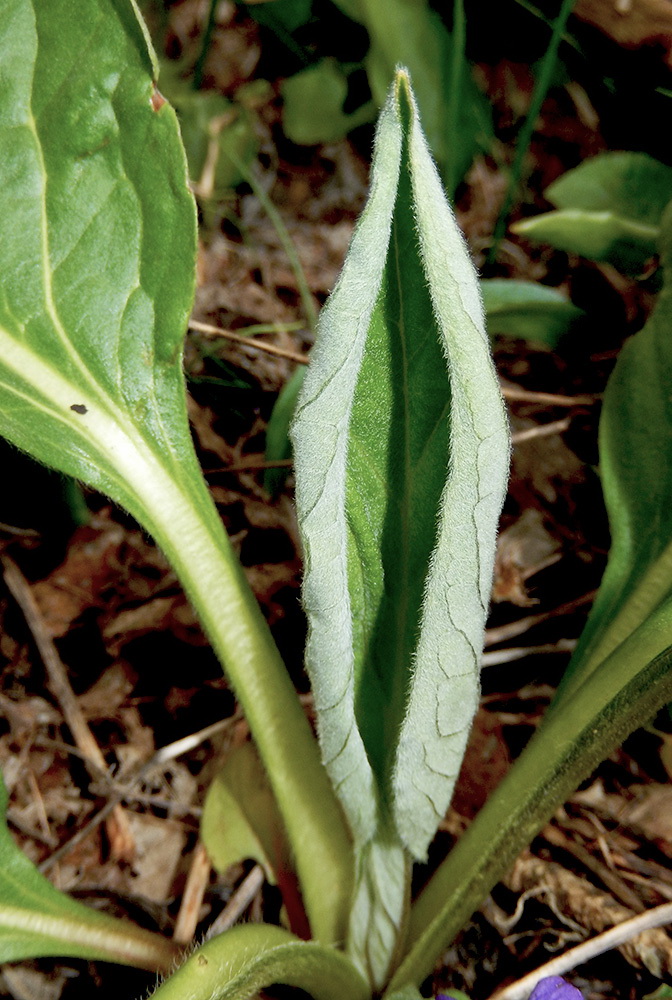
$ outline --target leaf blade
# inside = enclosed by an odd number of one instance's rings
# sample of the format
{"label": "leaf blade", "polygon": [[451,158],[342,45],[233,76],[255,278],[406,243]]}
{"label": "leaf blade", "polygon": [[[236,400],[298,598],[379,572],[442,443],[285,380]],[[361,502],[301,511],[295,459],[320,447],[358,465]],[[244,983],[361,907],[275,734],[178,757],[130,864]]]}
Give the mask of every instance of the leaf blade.
{"label": "leaf blade", "polygon": [[[508,457],[506,422],[485,334],[476,277],[421,132],[407,76],[400,70],[381,116],[372,171],[372,192],[350,247],[339,283],[324,310],[293,426],[298,513],[305,558],[304,599],[310,625],[306,661],[314,692],[323,758],[353,830],[357,863],[349,951],[377,988],[382,985],[403,924],[408,890],[408,854],[423,857],[449,801],[478,697],[478,653],[491,581],[495,531],[505,486]],[[491,470],[487,488],[481,483],[485,466]]]}
{"label": "leaf blade", "polygon": [[661,259],[663,266],[663,286],[652,312],[644,327],[624,345],[606,388],[599,429],[600,471],[612,537],[608,562],[591,614],[553,703],[558,706],[595,668],[672,594],[672,464],[670,460],[670,442],[672,435],[672,410],[668,388],[672,375],[672,353],[669,346],[669,327],[672,316],[672,207],[667,208],[661,224]]}
{"label": "leaf blade", "polygon": [[10,962],[45,956],[67,956],[116,962],[166,972],[171,968],[179,949],[160,936],[80,904],[55,888],[31,863],[14,842],[6,825],[7,791],[0,775],[0,962]]}
{"label": "leaf blade", "polygon": [[18,74],[2,78],[0,139],[16,154],[0,194],[0,432],[18,446],[47,464],[83,480],[122,504],[153,536],[169,557],[234,685],[264,760],[273,763],[272,782],[295,851],[314,934],[325,941],[342,940],[351,866],[350,846],[345,826],[321,765],[312,734],[267,626],[227,538],[198,466],[189,431],[180,351],[193,296],[196,219],[176,117],[152,85],[156,67],[136,5],[130,0],[92,0],[86,17],[64,0],[47,5],[20,0],[0,26],[0,58]]}

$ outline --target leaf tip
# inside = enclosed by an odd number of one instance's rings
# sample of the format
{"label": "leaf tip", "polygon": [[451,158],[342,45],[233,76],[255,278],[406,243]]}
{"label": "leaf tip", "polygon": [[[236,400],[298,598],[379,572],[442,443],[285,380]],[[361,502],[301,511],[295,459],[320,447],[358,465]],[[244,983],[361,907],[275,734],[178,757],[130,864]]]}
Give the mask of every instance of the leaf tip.
{"label": "leaf tip", "polygon": [[394,85],[394,93],[396,101],[398,105],[402,104],[406,107],[413,107],[414,103],[413,93],[409,71],[405,66],[398,64],[395,70]]}

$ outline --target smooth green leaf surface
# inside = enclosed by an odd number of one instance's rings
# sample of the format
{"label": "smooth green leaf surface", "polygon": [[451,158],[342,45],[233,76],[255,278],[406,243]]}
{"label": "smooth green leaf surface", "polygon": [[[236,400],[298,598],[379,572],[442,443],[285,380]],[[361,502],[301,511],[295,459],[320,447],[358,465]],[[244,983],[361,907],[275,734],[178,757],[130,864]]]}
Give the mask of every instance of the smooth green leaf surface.
{"label": "smooth green leaf surface", "polygon": [[317,1000],[369,1000],[370,994],[367,985],[348,960],[336,950],[300,940],[281,928],[265,924],[248,924],[237,926],[208,942],[194,953],[180,969],[152,994],[153,1000],[249,1000],[273,984],[289,985],[304,990]]}
{"label": "smooth green leaf surface", "polygon": [[272,884],[276,884],[278,872],[288,869],[289,861],[284,838],[284,831],[268,780],[252,743],[245,743],[232,749],[225,763],[209,786],[204,805],[200,828],[201,836],[213,865],[222,874],[231,866],[247,859],[253,859],[263,866],[267,878]]}
{"label": "smooth green leaf surface", "polygon": [[643,153],[627,152],[610,152],[597,155],[562,176],[546,190],[545,196],[558,210],[519,222],[512,226],[513,231],[528,238],[551,244],[559,249],[580,254],[591,259],[609,261],[625,272],[635,274],[643,269],[647,261],[657,250],[657,241],[661,218],[666,205],[672,198],[672,169]]}
{"label": "smooth green leaf surface", "polygon": [[533,282],[504,279],[482,279],[480,285],[486,317],[486,326],[490,336],[502,335],[531,341],[551,348],[555,347],[572,323],[584,313],[556,289]]}
{"label": "smooth green leaf surface", "polygon": [[606,388],[599,432],[600,473],[612,537],[608,563],[591,615],[557,696],[559,700],[578,684],[657,607],[672,597],[672,399],[670,395],[672,376],[672,206],[663,215],[661,257],[663,268],[663,285],[652,314],[642,330],[625,343]]}
{"label": "smooth green leaf surface", "polygon": [[584,209],[588,211],[606,211],[658,228],[664,208],[672,197],[672,168],[641,152],[602,152],[561,176],[546,189],[545,195],[551,203],[560,209]]}
{"label": "smooth green leaf surface", "polygon": [[380,916],[377,931],[389,952],[404,912],[405,850],[422,859],[447,807],[478,698],[478,666],[485,614],[490,592],[495,533],[508,471],[507,425],[485,334],[476,276],[425,143],[407,76],[400,70],[379,122],[369,199],[352,241],[339,283],[325,306],[293,427],[298,512],[305,557],[304,601],[310,622],[306,661],[313,687],[324,759],[359,846],[355,924],[359,905]]}
{"label": "smooth green leaf surface", "polygon": [[334,59],[327,58],[285,80],[281,86],[283,101],[283,128],[286,135],[292,142],[302,145],[309,145],[336,141],[344,137],[351,130],[375,118],[375,107],[371,101],[351,113],[344,113],[343,107],[347,94],[347,77]]}
{"label": "smooth green leaf surface", "polygon": [[11,962],[35,957],[52,956],[66,956],[119,963],[167,973],[180,951],[169,940],[80,904],[55,888],[33,865],[14,842],[6,825],[7,793],[0,775],[0,962]]}
{"label": "smooth green leaf surface", "polygon": [[130,0],[90,0],[85,15],[69,0],[38,4],[16,0],[0,22],[0,140],[4,152],[0,207],[0,433],[40,460],[86,482],[125,506],[156,539],[174,566],[236,690],[269,773],[295,855],[314,935],[324,941],[342,940],[352,861],[347,830],[321,765],[313,737],[280,656],[225,533],[198,467],[187,420],[180,353],[194,291],[196,220],[175,114],[152,85],[157,70],[137,8]]}
{"label": "smooth green leaf surface", "polygon": [[[289,437],[289,430],[296,406],[297,399],[302,386],[306,371],[305,367],[299,366],[284,385],[273,408],[266,430],[265,460],[270,462],[292,458],[292,449]],[[273,497],[280,491],[288,473],[285,467],[265,469],[264,478],[264,489]]]}
{"label": "smooth green leaf surface", "polygon": [[[193,294],[194,208],[186,186],[184,159],[172,110],[157,97],[152,85],[153,63],[127,26],[136,15],[131,5],[101,2],[92,4],[87,17],[75,16],[69,3],[13,4],[0,25],[3,63],[2,138],[5,154],[2,192],[0,379],[3,403],[0,427],[5,436],[43,461],[132,504],[130,485],[141,462],[133,425],[146,425],[177,479],[184,464],[191,472],[194,462],[184,418],[184,390],[177,362]],[[118,468],[112,468],[106,450],[114,452]]]}

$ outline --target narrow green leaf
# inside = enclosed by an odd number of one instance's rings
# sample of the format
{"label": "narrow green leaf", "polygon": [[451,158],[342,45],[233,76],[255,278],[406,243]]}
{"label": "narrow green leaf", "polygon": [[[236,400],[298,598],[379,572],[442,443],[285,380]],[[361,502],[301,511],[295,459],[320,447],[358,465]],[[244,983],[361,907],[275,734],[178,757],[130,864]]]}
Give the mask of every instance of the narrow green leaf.
{"label": "narrow green leaf", "polygon": [[431,971],[439,957],[517,857],[582,780],[635,729],[649,720],[672,696],[672,601],[668,601],[650,617],[602,663],[604,668],[588,677],[583,686],[565,697],[558,711],[550,711],[532,740],[428,884],[412,909],[404,958],[393,976],[390,990],[422,981]]}
{"label": "narrow green leaf", "polygon": [[669,388],[672,383],[672,205],[664,215],[661,228],[661,260],[663,267],[663,286],[653,311],[643,329],[624,345],[605,392],[599,431],[600,472],[612,537],[608,563],[589,621],[557,695],[558,704],[600,664],[657,607],[672,595],[672,403]]}
{"label": "narrow green leaf", "polygon": [[[299,520],[305,553],[304,600],[309,620],[307,664],[313,686],[324,759],[359,846],[357,905],[380,915],[372,924],[382,943],[373,977],[378,981],[404,913],[405,850],[421,859],[447,808],[477,701],[479,655],[491,580],[495,533],[509,466],[506,421],[485,335],[476,276],[427,149],[406,74],[400,70],[379,121],[369,201],[360,219],[338,284],[320,317],[319,333],[298,405],[293,431]],[[353,947],[368,947],[353,933]]]}
{"label": "narrow green leaf", "polygon": [[584,314],[556,289],[533,282],[504,279],[483,279],[480,283],[486,317],[486,326],[490,336],[501,335],[532,341],[553,349],[575,319]]}
{"label": "narrow green leaf", "polygon": [[171,942],[155,934],[82,905],[56,889],[32,864],[14,842],[6,825],[7,791],[0,775],[0,962],[11,962],[35,957],[54,956],[67,956],[118,963],[166,973],[170,970],[180,951]]}
{"label": "narrow green leaf", "polygon": [[533,241],[546,243],[560,250],[581,255],[592,260],[611,262],[624,273],[635,274],[641,272],[649,258],[655,253],[658,231],[655,226],[618,216],[609,211],[591,211],[584,209],[564,209],[543,214],[511,224],[511,231]]}
{"label": "narrow green leaf", "polygon": [[577,253],[592,259],[609,261],[627,273],[638,274],[656,251],[660,221],[665,207],[672,198],[672,169],[643,153],[627,152],[611,152],[597,155],[564,175],[546,189],[545,197],[560,210],[521,221],[511,226],[514,232],[537,241],[546,242],[562,250]]}
{"label": "narrow green leaf", "polygon": [[306,991],[316,1000],[369,1000],[370,994],[367,985],[348,960],[336,950],[300,940],[281,928],[264,924],[237,926],[208,942],[194,953],[181,968],[152,994],[153,1000],[249,1000],[273,984],[289,985]]}
{"label": "narrow green leaf", "polygon": [[[298,396],[302,386],[306,370],[304,366],[299,366],[284,385],[274,405],[266,430],[265,460],[269,462],[292,458],[292,447],[289,438],[289,429],[294,413]],[[267,469],[264,474],[264,488],[273,498],[280,491],[287,475],[288,469],[280,467]]]}
{"label": "narrow green leaf", "polygon": [[5,152],[0,210],[0,433],[40,460],[92,485],[128,509],[161,545],[175,567],[233,683],[268,769],[294,851],[314,935],[324,941],[342,940],[352,861],[347,831],[321,764],[313,737],[280,656],[225,533],[198,466],[188,426],[181,361],[182,342],[193,297],[197,222],[175,115],[152,84],[158,69],[133,0],[90,0],[86,14],[68,0],[40,4],[16,0],[0,23],[0,141]]}

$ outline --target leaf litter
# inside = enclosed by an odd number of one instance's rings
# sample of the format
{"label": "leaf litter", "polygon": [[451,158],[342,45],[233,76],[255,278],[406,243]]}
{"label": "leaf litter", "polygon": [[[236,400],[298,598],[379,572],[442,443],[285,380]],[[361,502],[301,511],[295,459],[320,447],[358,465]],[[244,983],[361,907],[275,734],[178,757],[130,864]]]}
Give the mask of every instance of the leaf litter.
{"label": "leaf litter", "polygon": [[[22,569],[43,629],[64,663],[73,697],[106,765],[89,774],[58,699],[48,693],[36,637],[6,590],[1,601],[0,761],[11,796],[8,822],[27,854],[63,888],[168,933],[199,934],[215,920],[254,868],[239,865],[224,876],[213,874],[199,849],[198,822],[205,792],[243,724],[198,624],[164,559],[124,514],[88,494],[89,522],[69,525],[53,546],[41,523],[0,524],[1,551]],[[640,326],[652,302],[646,288],[603,265],[595,265],[506,238],[496,276],[539,281],[569,290],[575,303],[602,304],[603,325],[549,353],[517,340],[500,341],[496,350],[501,376],[521,392],[580,398],[568,411],[544,399],[508,399],[514,432],[558,424],[549,435],[523,438],[514,450],[510,495],[503,516],[487,654],[499,655],[483,674],[484,695],[454,801],[436,845],[435,862],[467,824],[538,724],[580,629],[606,559],[608,537],[595,467],[596,405],[621,341]],[[451,948],[434,984],[485,996],[497,985],[544,961],[544,955],[639,910],[672,898],[670,859],[669,724],[660,719],[661,733],[636,734],[556,816]],[[293,370],[293,363],[247,346],[189,334],[186,357],[192,425],[211,491],[300,689],[306,690],[301,668],[304,625],[298,602],[299,558],[289,479],[284,493],[271,504],[262,488],[264,432],[276,395]],[[272,326],[261,338],[288,350],[305,353],[312,339],[280,237],[246,186],[230,194],[215,224],[202,231],[195,319],[243,333],[250,327]],[[258,111],[259,180],[281,212],[315,301],[320,303],[333,285],[366,189],[366,143],[359,138],[305,151],[281,139],[279,104],[273,93]],[[534,139],[526,198],[542,206],[541,190],[564,169],[608,146],[584,86],[575,81],[548,98]],[[622,949],[623,960],[595,961],[576,982],[589,997],[643,995],[659,974],[670,973],[670,938],[661,930]],[[205,82],[228,96],[253,78],[263,51],[258,29],[240,9],[224,3],[205,67]],[[482,156],[476,160],[458,197],[458,215],[481,268],[506,188],[499,158]],[[626,47],[647,45],[666,56],[660,27],[668,13],[654,0],[615,14],[616,4],[581,1],[577,12]],[[506,141],[527,107],[533,78],[520,60],[500,58],[479,65]],[[8,997],[73,997],[88,980],[83,964],[26,963],[3,973],[2,989]],[[200,37],[198,5],[188,0],[171,8],[172,44],[186,52]],[[129,854],[118,859],[103,820],[121,803],[133,838]],[[277,895],[255,882],[247,916],[277,910]],[[506,662],[514,639],[523,654]],[[180,909],[187,885],[190,906]]]}

